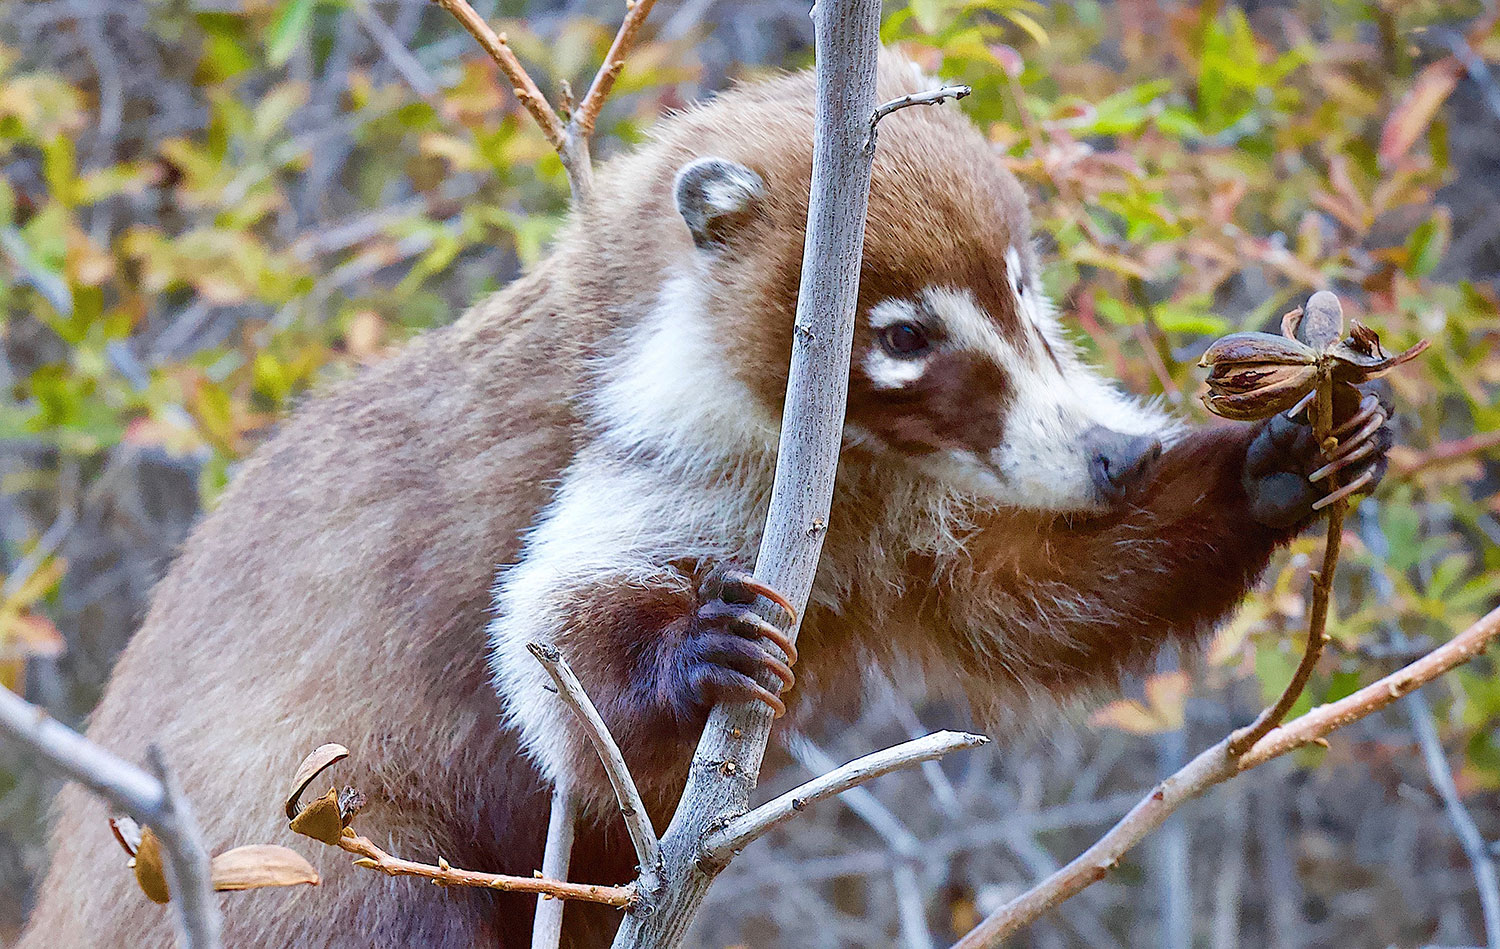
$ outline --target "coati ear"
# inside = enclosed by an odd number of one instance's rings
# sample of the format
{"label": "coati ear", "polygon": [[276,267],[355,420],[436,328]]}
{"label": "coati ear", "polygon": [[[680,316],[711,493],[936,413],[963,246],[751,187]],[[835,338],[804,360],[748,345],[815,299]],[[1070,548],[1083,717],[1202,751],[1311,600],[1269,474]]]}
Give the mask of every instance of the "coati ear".
{"label": "coati ear", "polygon": [[686,165],[678,172],[674,190],[678,210],[688,227],[696,246],[706,248],[724,243],[765,192],[764,182],[758,174],[745,166],[725,159],[709,157],[698,159]]}

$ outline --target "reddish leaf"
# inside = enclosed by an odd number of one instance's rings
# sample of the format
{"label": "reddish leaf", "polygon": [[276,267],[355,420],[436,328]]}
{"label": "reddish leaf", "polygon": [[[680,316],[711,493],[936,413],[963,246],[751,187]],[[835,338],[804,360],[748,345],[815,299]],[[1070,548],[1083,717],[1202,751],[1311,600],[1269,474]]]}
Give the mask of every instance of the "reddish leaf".
{"label": "reddish leaf", "polygon": [[1429,125],[1439,109],[1453,91],[1464,71],[1462,66],[1455,58],[1449,57],[1433,63],[1423,69],[1410,89],[1389,116],[1382,131],[1378,153],[1382,164],[1390,165],[1404,157]]}

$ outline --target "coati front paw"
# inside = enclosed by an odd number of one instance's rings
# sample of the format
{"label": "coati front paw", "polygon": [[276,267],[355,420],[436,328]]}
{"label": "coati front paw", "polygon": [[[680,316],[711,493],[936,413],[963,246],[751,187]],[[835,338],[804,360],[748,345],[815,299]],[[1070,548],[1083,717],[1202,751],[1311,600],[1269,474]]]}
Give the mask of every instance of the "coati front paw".
{"label": "coati front paw", "polygon": [[[785,702],[755,679],[760,670],[769,670],[782,681],[782,691],[791,687],[795,678],[789,665],[798,658],[794,644],[782,630],[756,613],[753,606],[757,597],[766,597],[782,609],[790,620],[795,617],[795,609],[781,594],[739,569],[720,567],[703,579],[698,592],[699,606],[664,659],[664,673],[660,681],[664,699],[680,722],[698,722],[719,701],[762,701],[779,717],[786,712]],[[787,657],[785,661],[765,647],[761,640],[770,640]]]}
{"label": "coati front paw", "polygon": [[[1251,516],[1260,523],[1275,528],[1291,528],[1336,501],[1355,493],[1373,491],[1384,475],[1393,435],[1389,427],[1390,407],[1373,394],[1364,394],[1357,406],[1332,432],[1338,443],[1331,456],[1325,457],[1315,440],[1311,425],[1279,413],[1266,421],[1247,450],[1243,481],[1249,500]],[[1338,473],[1338,487],[1330,488],[1329,477]]]}

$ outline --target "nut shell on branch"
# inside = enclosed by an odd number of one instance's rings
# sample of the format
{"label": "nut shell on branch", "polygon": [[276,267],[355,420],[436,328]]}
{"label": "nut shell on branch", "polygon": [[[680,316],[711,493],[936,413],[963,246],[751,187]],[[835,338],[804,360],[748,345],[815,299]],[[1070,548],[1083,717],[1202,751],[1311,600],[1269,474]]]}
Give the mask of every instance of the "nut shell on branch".
{"label": "nut shell on branch", "polygon": [[1198,365],[1210,369],[1204,401],[1210,412],[1240,422],[1262,419],[1296,407],[1326,379],[1333,383],[1354,385],[1368,381],[1417,356],[1429,346],[1426,339],[1396,356],[1383,351],[1376,332],[1354,320],[1345,338],[1343,312],[1336,294],[1321,290],[1310,298],[1306,307],[1287,313],[1282,320],[1282,336],[1260,332],[1245,332],[1226,335],[1209,346]]}
{"label": "nut shell on branch", "polygon": [[1210,369],[1205,404],[1215,414],[1235,420],[1260,419],[1291,408],[1316,386],[1319,377],[1318,352],[1296,340],[1259,332],[1244,332],[1222,337],[1209,347],[1199,364]]}

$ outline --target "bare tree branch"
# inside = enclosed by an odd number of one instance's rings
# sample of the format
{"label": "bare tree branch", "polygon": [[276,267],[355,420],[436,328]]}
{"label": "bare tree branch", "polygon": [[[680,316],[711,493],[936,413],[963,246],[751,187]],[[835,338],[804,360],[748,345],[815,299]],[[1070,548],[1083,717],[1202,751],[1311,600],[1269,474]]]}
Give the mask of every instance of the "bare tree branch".
{"label": "bare tree branch", "polygon": [[1185,803],[1237,774],[1309,744],[1326,744],[1325,735],[1384,708],[1423,685],[1481,654],[1500,633],[1500,608],[1495,609],[1448,642],[1401,669],[1340,700],[1317,708],[1269,732],[1237,758],[1229,752],[1230,737],[1218,742],[1162,782],[1109,831],[1081,855],[1024,894],[997,910],[955,944],[954,949],[980,949],[994,946],[1088,886],[1104,878],[1124,854]]}
{"label": "bare tree branch", "polygon": [[571,122],[585,141],[593,133],[597,117],[616,80],[623,69],[625,60],[655,0],[626,0],[627,13],[602,63]]}
{"label": "bare tree branch", "polygon": [[618,745],[576,676],[558,650],[549,644],[529,643],[527,648],[544,667],[558,687],[560,696],[577,715],[598,755],[614,790],[630,837],[637,854],[640,887],[648,891],[656,887],[662,858],[660,845],[641,797]]}
{"label": "bare tree branch", "polygon": [[[842,433],[872,159],[864,147],[875,106],[880,6],[878,0],[819,0],[814,7],[817,100],[810,206],[788,384],[774,486],[754,578],[782,593],[801,613],[808,600],[827,525]],[[718,822],[745,811],[758,775],[770,730],[770,712],[761,702],[717,706],[704,729],[681,801],[664,839],[664,884],[658,891],[642,893],[648,908],[627,914],[613,945],[670,949],[680,944],[714,877],[721,868],[701,859],[702,840]]]}
{"label": "bare tree branch", "polygon": [[956,750],[976,747],[990,741],[982,735],[942,731],[858,758],[821,775],[729,822],[705,840],[702,849],[705,858],[712,861],[727,861],[737,851],[775,827],[785,822],[810,805],[827,799],[890,772],[936,759]]}
{"label": "bare tree branch", "polygon": [[[655,0],[626,0],[626,15],[582,102],[565,123],[534,82],[509,46],[505,35],[496,33],[466,0],[434,0],[452,14],[489,54],[512,84],[516,97],[533,116],[561,159],[568,176],[575,203],[586,202],[592,193],[592,162],[589,143],[599,113],[615,82]],[[564,89],[564,106],[570,96]]]}
{"label": "bare tree branch", "polygon": [[961,99],[972,93],[972,87],[965,85],[950,85],[918,93],[908,94],[886,102],[877,107],[870,120],[869,130],[864,149],[872,155],[875,151],[879,122],[891,113],[911,106],[940,104],[950,99]]}
{"label": "bare tree branch", "polygon": [[[543,858],[542,875],[547,878],[563,881],[567,879],[575,832],[576,815],[575,800],[565,780],[561,780],[553,787],[548,830]],[[534,917],[532,943],[531,949],[558,949],[560,942],[564,902],[545,894],[539,897]]]}
{"label": "bare tree branch", "polygon": [[409,876],[423,878],[442,885],[454,885],[547,895],[557,899],[570,899],[621,907],[629,906],[635,901],[636,889],[635,885],[615,886],[575,883],[538,877],[521,877],[455,868],[440,857],[437,865],[425,864],[396,857],[382,850],[367,838],[346,829],[338,844],[340,848],[359,857],[354,862],[356,866],[381,872],[391,876]]}
{"label": "bare tree branch", "polygon": [[107,800],[115,808],[154,830],[165,854],[165,870],[180,945],[188,949],[220,949],[220,911],[212,891],[210,859],[198,827],[159,749],[153,745],[147,749],[148,764],[155,776],[110,753],[8,690],[0,687],[0,731],[28,749],[49,766]]}
{"label": "bare tree branch", "polygon": [[[899,817],[892,812],[870,789],[863,787],[852,787],[841,795],[840,802],[852,811],[882,838],[892,852],[904,858],[914,858],[918,853],[922,843]],[[805,734],[792,735],[787,744],[789,750],[802,766],[815,775],[822,775],[837,769],[840,764]]]}
{"label": "bare tree branch", "polygon": [[[509,46],[505,34],[497,34],[466,0],[435,0],[439,5],[448,10],[487,52],[511,83],[517,100],[532,114],[549,142],[561,155],[565,142],[565,131],[562,121]],[[575,171],[569,167],[570,179]]]}

